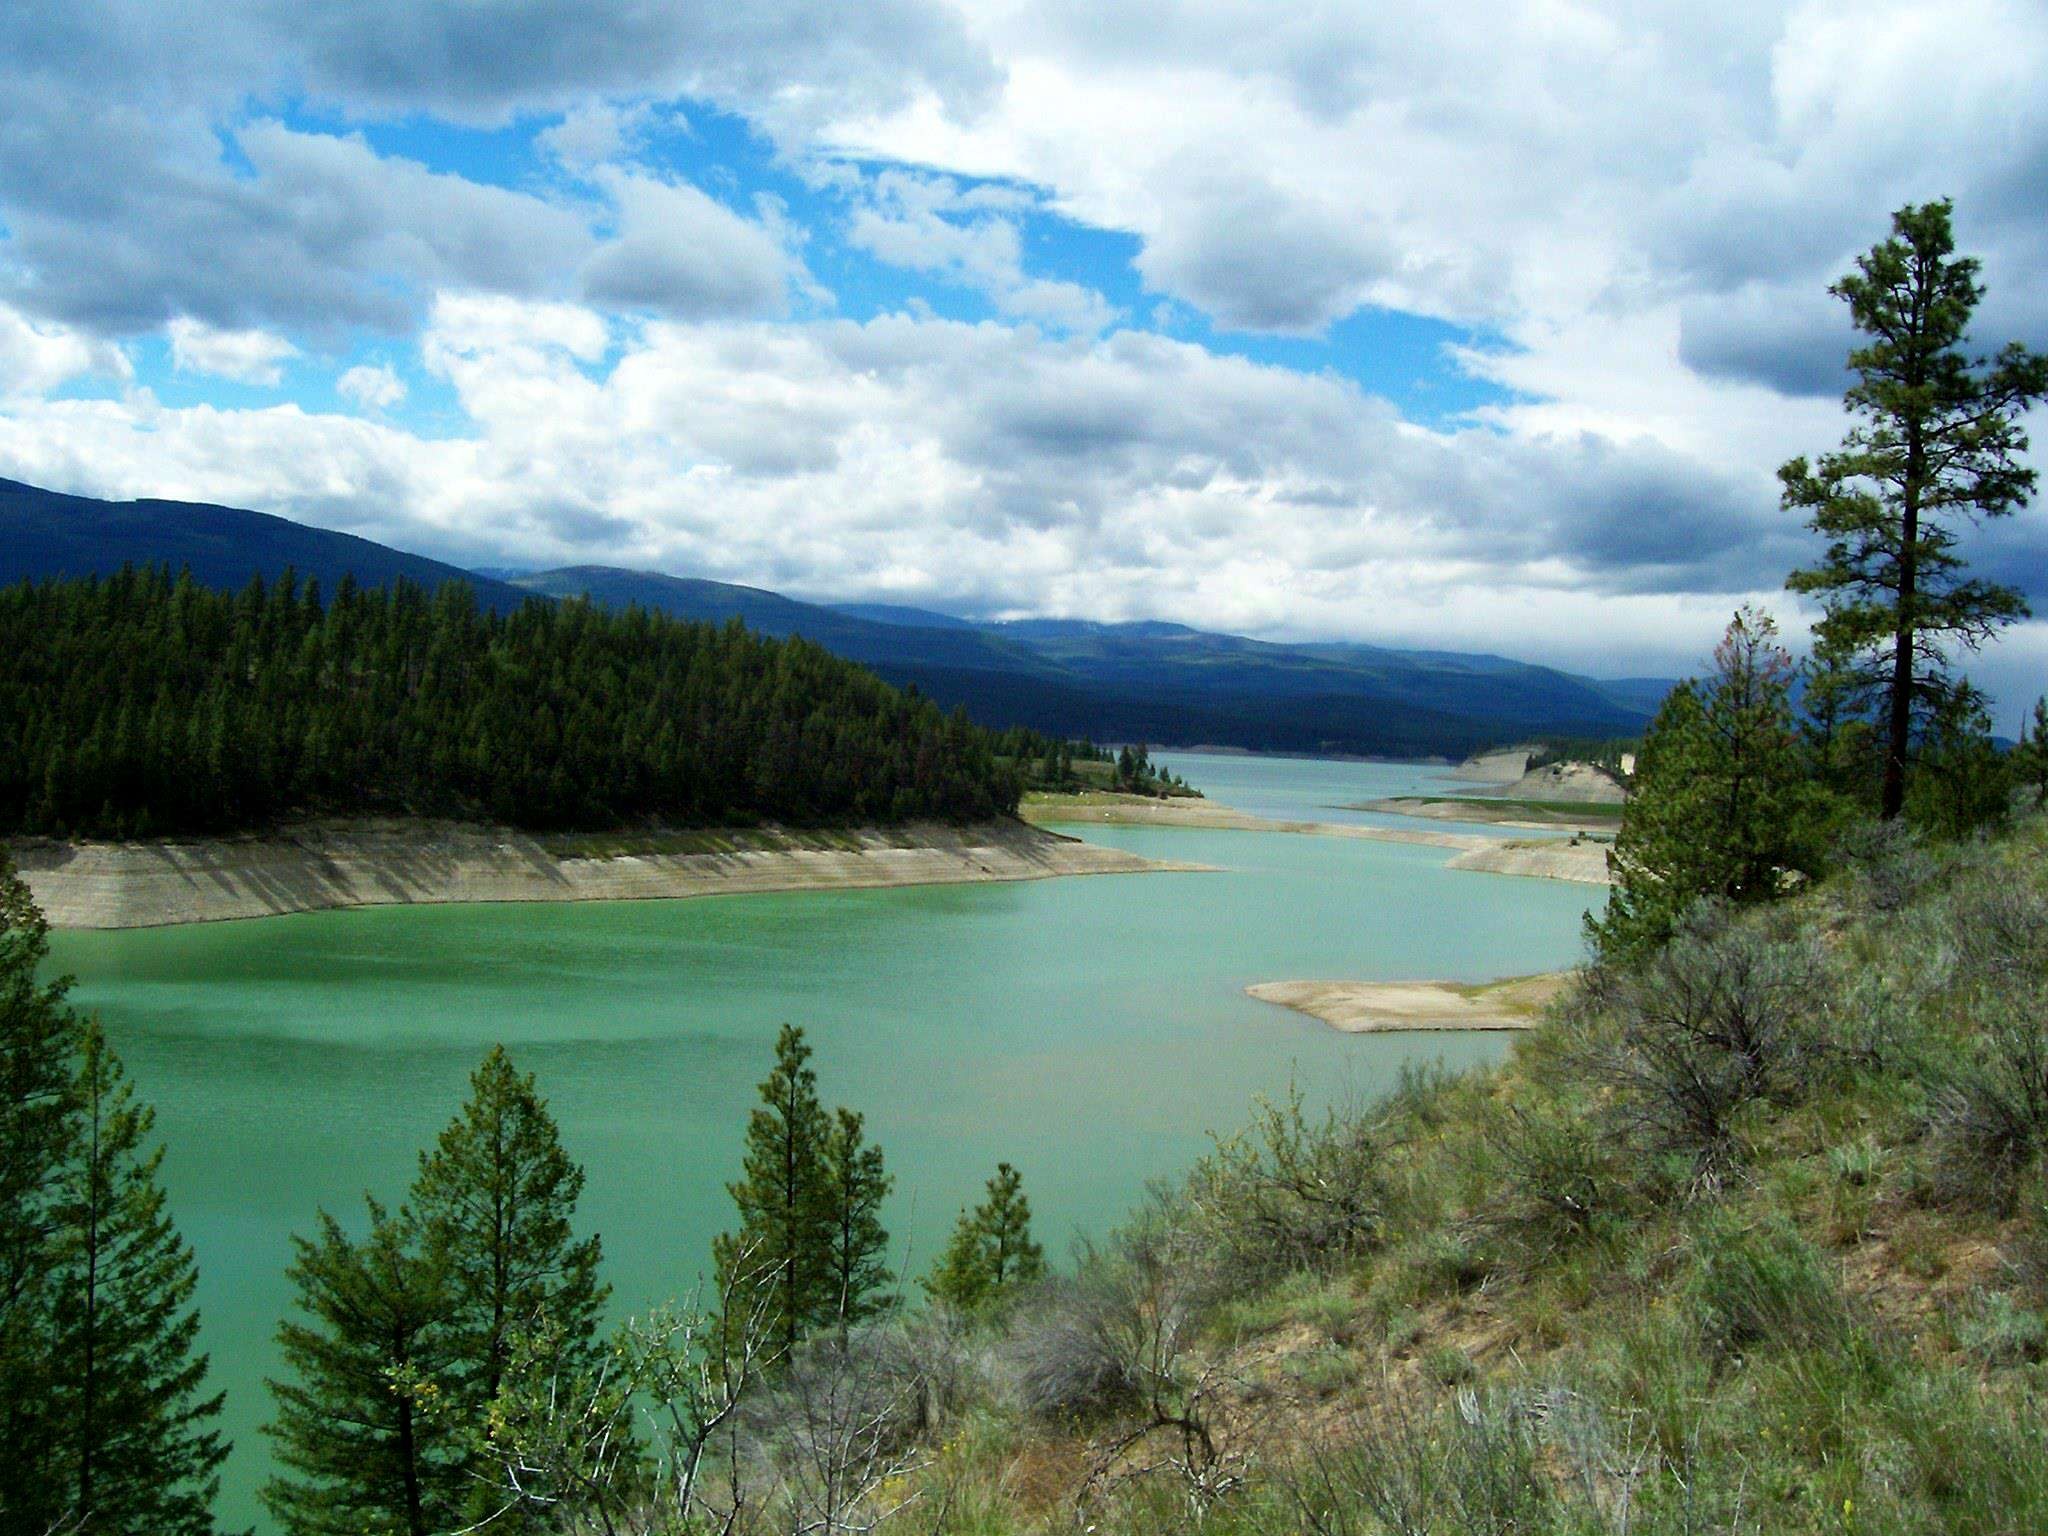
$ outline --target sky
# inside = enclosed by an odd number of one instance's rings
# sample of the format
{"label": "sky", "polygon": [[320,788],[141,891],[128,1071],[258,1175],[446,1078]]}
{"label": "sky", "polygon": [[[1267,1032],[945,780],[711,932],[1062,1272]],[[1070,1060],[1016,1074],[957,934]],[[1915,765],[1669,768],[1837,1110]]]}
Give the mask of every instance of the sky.
{"label": "sky", "polygon": [[[1978,340],[2048,346],[2048,9],[2037,0],[1364,1],[682,0],[24,0],[0,22],[0,474],[86,495],[179,497],[254,507],[475,566],[612,564],[979,615],[1161,618],[1257,635],[1481,649],[1618,676],[1694,671],[1738,603],[1774,611],[1796,642],[1813,615],[1781,585],[1819,546],[1777,502],[1776,466],[1840,440],[1847,315],[1826,290],[1905,202],[1953,196],[1959,244],[1984,262]],[[1966,536],[1965,554],[2048,612],[2048,501]],[[2048,682],[2048,622],[2030,622],[1969,663],[2009,732]]]}

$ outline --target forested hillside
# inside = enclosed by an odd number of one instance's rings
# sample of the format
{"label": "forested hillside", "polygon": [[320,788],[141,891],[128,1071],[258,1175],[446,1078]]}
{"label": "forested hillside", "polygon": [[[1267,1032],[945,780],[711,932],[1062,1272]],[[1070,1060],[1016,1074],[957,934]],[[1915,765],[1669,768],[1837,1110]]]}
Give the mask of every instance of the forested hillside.
{"label": "forested hillside", "polygon": [[511,614],[484,611],[468,584],[449,583],[432,594],[403,580],[375,592],[346,581],[329,598],[291,579],[226,595],[160,569],[0,589],[0,831],[122,836],[233,830],[305,813],[387,813],[486,818],[528,828],[606,828],[640,820],[692,825],[970,820],[1013,810],[1019,787],[985,732],[801,640],[779,641],[645,613],[533,600]]}

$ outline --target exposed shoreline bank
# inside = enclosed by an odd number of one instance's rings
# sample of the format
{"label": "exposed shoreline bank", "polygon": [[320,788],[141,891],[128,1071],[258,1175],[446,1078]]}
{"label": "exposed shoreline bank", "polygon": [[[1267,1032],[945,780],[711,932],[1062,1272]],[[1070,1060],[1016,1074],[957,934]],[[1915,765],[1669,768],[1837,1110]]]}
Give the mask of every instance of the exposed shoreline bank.
{"label": "exposed shoreline bank", "polygon": [[1264,818],[1202,800],[1162,801],[1143,797],[1091,792],[1076,796],[1028,796],[1020,814],[1033,825],[1063,827],[1094,825],[1150,825],[1208,830],[1278,832],[1437,847],[1454,851],[1446,867],[1462,870],[1607,885],[1606,845],[1563,838],[1520,840],[1435,830]]}
{"label": "exposed shoreline bank", "polygon": [[1505,979],[1477,985],[1439,981],[1403,982],[1287,981],[1256,984],[1245,989],[1251,997],[1309,1015],[1346,1034],[1410,1031],[1491,1031],[1528,1029],[1538,1021],[1544,1007],[1568,985],[1571,973],[1557,972]]}
{"label": "exposed shoreline bank", "polygon": [[1620,807],[1608,808],[1592,803],[1567,809],[1502,798],[1399,796],[1360,802],[1341,809],[1417,818],[1497,825],[1513,829],[1563,831],[1612,835],[1620,826]]}
{"label": "exposed shoreline bank", "polygon": [[930,824],[824,832],[763,829],[541,836],[501,827],[442,822],[381,820],[313,823],[262,835],[140,843],[16,841],[9,848],[32,894],[54,929],[120,929],[232,920],[347,907],[465,902],[671,899],[710,895],[1016,881],[1075,875],[1199,870],[1205,866],[1146,858],[1008,819],[958,827]]}

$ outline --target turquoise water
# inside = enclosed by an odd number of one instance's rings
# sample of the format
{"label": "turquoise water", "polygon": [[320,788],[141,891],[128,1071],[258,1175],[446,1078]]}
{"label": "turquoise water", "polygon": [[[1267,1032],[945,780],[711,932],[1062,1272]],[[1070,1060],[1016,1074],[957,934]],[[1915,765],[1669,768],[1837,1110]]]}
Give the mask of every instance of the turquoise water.
{"label": "turquoise water", "polygon": [[[236,1445],[219,1514],[228,1526],[258,1523],[273,1330],[288,1306],[288,1238],[324,1206],[355,1219],[366,1189],[395,1202],[488,1044],[503,1040],[550,1097],[569,1149],[589,1170],[583,1220],[602,1235],[618,1306],[632,1310],[688,1291],[731,1212],[723,1185],[736,1172],[743,1122],[782,1021],[808,1029],[826,1098],[862,1109],[898,1180],[889,1216],[905,1272],[919,1271],[1000,1158],[1019,1165],[1050,1251],[1114,1223],[1152,1177],[1183,1169],[1216,1131],[1242,1124],[1253,1096],[1297,1081],[1317,1099],[1374,1094],[1410,1059],[1472,1063],[1498,1054],[1498,1036],[1347,1036],[1242,995],[1249,982],[1310,977],[1481,979],[1572,962],[1590,887],[1446,871],[1440,849],[1292,835],[1097,826],[1088,836],[1150,855],[1215,864],[1219,872],[1077,878],[1021,884],[626,903],[389,908],[121,933],[57,935],[56,963],[77,976],[76,1002],[101,1014],[140,1091],[157,1106],[174,1215],[199,1256],[204,1332]],[[1248,811],[1400,789],[1334,787],[1391,766],[1179,756],[1170,764]]]}
{"label": "turquoise water", "polygon": [[1498,824],[1427,820],[1348,808],[1363,802],[1400,796],[1467,796],[1487,787],[1450,778],[1451,765],[1409,762],[1277,759],[1251,756],[1186,754],[1163,750],[1156,756],[1161,765],[1183,776],[1217,802],[1251,814],[1276,819],[1342,823],[1525,838],[1559,834],[1518,828],[1506,835]]}

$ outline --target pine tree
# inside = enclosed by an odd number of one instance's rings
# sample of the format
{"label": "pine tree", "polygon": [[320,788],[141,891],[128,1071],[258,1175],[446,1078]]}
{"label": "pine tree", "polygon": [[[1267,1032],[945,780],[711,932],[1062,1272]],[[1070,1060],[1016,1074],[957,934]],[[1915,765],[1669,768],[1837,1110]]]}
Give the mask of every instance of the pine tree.
{"label": "pine tree", "polygon": [[1830,540],[1823,564],[1791,574],[1790,589],[1820,595],[1827,609],[1816,635],[1824,648],[1846,659],[1852,678],[1877,706],[1886,742],[1878,809],[1887,820],[1901,814],[1916,726],[1949,704],[1946,645],[1976,646],[2028,611],[2018,590],[1966,577],[1956,549],[1959,522],[2008,516],[2030,497],[2037,475],[2023,461],[2029,442],[2019,423],[2029,407],[2048,393],[2048,358],[2011,343],[1988,363],[1964,352],[1971,317],[1983,296],[1976,260],[1954,257],[1950,202],[1904,207],[1893,216],[1891,237],[1872,248],[1830,291],[1848,303],[1854,325],[1872,339],[1848,358],[1858,377],[1844,401],[1861,420],[1836,454],[1790,461],[1780,469],[1785,507],[1809,512],[1809,526]]}
{"label": "pine tree", "polygon": [[59,1455],[59,1481],[72,1515],[64,1528],[86,1533],[205,1533],[213,1530],[210,1508],[228,1445],[208,1424],[220,1414],[223,1395],[200,1396],[208,1362],[195,1348],[200,1318],[190,1305],[197,1278],[195,1261],[171,1222],[157,1177],[164,1149],[144,1150],[154,1122],[153,1110],[139,1103],[96,1023],[84,1029],[77,1087],[79,1137],[59,1183],[61,1202],[52,1332],[55,1385],[50,1405]]}
{"label": "pine tree", "polygon": [[886,1309],[886,1291],[893,1277],[886,1261],[888,1235],[881,1222],[881,1209],[894,1181],[885,1171],[881,1149],[864,1142],[864,1116],[841,1107],[836,1113],[826,1150],[828,1205],[832,1221],[828,1287],[833,1317],[841,1331]]}
{"label": "pine tree", "polygon": [[67,982],[44,980],[40,972],[47,955],[47,924],[0,847],[0,1447],[0,1530],[45,1530],[65,1510],[52,1504],[59,1453],[50,1397],[56,1386],[52,1312],[55,1286],[55,1251],[60,1225],[58,1178],[77,1130],[74,1060],[80,1026],[65,1002]]}
{"label": "pine tree", "polygon": [[2038,699],[2028,723],[2023,726],[2021,738],[2014,752],[2013,772],[2017,785],[2032,790],[2036,808],[2048,807],[2048,695]]}
{"label": "pine tree", "polygon": [[815,1074],[808,1064],[811,1053],[800,1028],[784,1025],[777,1040],[775,1067],[759,1087],[761,1106],[750,1114],[742,1179],[728,1187],[740,1214],[739,1231],[718,1237],[713,1247],[720,1293],[749,1296],[772,1343],[787,1353],[823,1318],[835,1314],[837,1301],[831,1265],[834,1220],[828,1155],[833,1129],[817,1097]]}
{"label": "pine tree", "polygon": [[65,1003],[69,979],[44,980],[41,973],[48,951],[47,924],[4,849],[0,846],[0,1330],[4,1330],[31,1291],[49,1271],[47,1246],[56,1222],[53,1178],[71,1138],[76,1101],[73,1061],[79,1034],[78,1020]]}
{"label": "pine tree", "polygon": [[447,1343],[456,1363],[449,1375],[450,1412],[479,1433],[502,1383],[519,1332],[542,1330],[559,1341],[570,1366],[586,1363],[598,1350],[597,1333],[608,1288],[597,1279],[602,1247],[597,1236],[575,1241],[570,1222],[586,1176],[560,1147],[559,1132],[531,1075],[519,1075],[502,1046],[493,1048],[471,1077],[471,1097],[429,1154],[423,1154],[410,1205],[424,1247],[445,1274],[450,1292]]}
{"label": "pine tree", "polygon": [[987,1183],[987,1198],[971,1212],[962,1212],[946,1250],[923,1285],[930,1296],[964,1311],[978,1310],[999,1303],[1007,1294],[1042,1277],[1045,1268],[1042,1247],[1031,1237],[1029,1200],[1022,1193],[1020,1173],[1005,1161]]}
{"label": "pine tree", "polygon": [[1783,890],[1787,872],[1809,864],[1826,806],[1822,791],[1812,782],[1790,703],[1791,657],[1779,646],[1771,619],[1745,610],[1736,614],[1715,654],[1717,672],[1703,683],[1687,681],[1669,694],[1642,742],[1633,788],[1609,862],[1613,882],[1604,914],[1587,922],[1588,933],[1604,959],[1628,959],[1662,942],[1692,903],[1707,897],[1742,903],[1767,900]]}
{"label": "pine tree", "polygon": [[266,1484],[262,1500],[289,1536],[425,1536],[459,1527],[473,1483],[464,1470],[465,1433],[442,1407],[453,1372],[448,1275],[433,1255],[422,1253],[413,1241],[414,1223],[369,1200],[370,1230],[363,1242],[352,1242],[336,1220],[323,1211],[315,1239],[294,1238],[295,1260],[288,1273],[307,1321],[288,1321],[278,1332],[280,1351],[297,1380],[269,1383],[279,1409],[269,1432],[284,1474]]}

